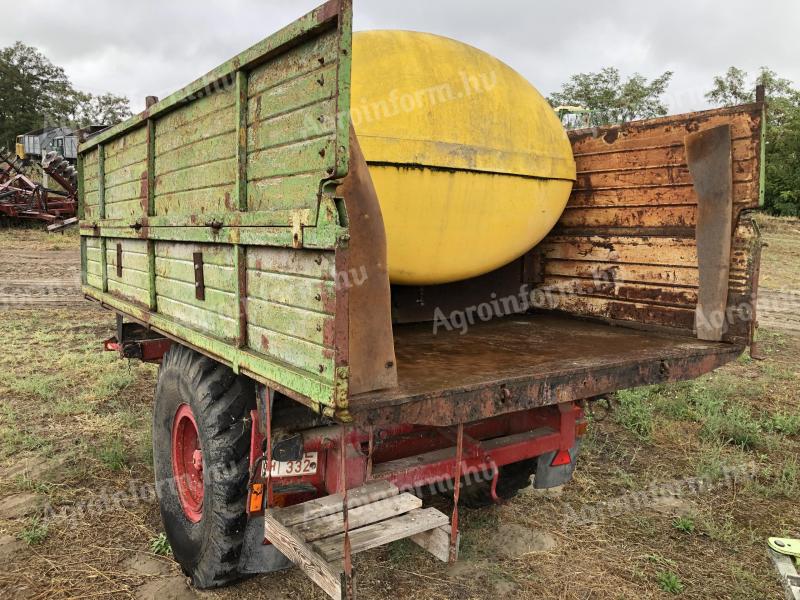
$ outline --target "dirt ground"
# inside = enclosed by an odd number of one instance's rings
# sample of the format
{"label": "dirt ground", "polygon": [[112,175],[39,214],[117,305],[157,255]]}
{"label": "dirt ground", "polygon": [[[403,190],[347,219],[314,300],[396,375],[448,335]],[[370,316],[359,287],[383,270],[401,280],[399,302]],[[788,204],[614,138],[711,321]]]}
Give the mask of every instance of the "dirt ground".
{"label": "dirt ground", "polygon": [[[765,219],[761,219],[765,240],[761,298],[774,300],[760,313],[762,361],[743,358],[694,382],[623,392],[613,413],[595,412],[573,482],[560,490],[538,493],[528,490],[506,505],[486,510],[462,510],[462,561],[450,568],[404,541],[356,557],[360,598],[478,599],[503,598],[592,599],[722,598],[740,600],[779,599],[783,597],[765,548],[768,535],[800,537],[800,312],[796,293],[800,288],[800,221]],[[156,370],[152,366],[126,362],[99,350],[101,341],[113,333],[114,316],[81,299],[76,287],[79,263],[75,233],[52,237],[25,229],[0,232],[0,592],[0,599],[124,598],[145,599],[324,598],[298,571],[255,577],[225,590],[205,593],[190,590],[160,537],[162,529],[152,492],[150,413]]]}

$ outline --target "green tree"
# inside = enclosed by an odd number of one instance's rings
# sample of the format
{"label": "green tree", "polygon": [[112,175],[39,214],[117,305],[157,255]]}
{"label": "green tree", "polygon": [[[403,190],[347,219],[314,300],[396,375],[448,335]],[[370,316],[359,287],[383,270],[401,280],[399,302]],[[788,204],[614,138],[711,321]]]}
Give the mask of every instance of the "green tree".
{"label": "green tree", "polygon": [[108,93],[100,95],[85,94],[80,93],[75,118],[76,123],[80,126],[96,125],[100,124],[113,125],[127,119],[132,115],[128,98]]}
{"label": "green tree", "polygon": [[11,46],[0,49],[0,145],[12,146],[17,135],[47,126],[80,126],[88,124],[112,124],[130,115],[127,99],[109,94],[97,96],[76,91],[63,68],[54,64],[37,49],[19,41]]}
{"label": "green tree", "polygon": [[590,110],[593,125],[619,124],[637,119],[657,117],[667,115],[667,108],[662,98],[673,75],[672,71],[667,71],[650,81],[637,72],[624,80],[618,69],[612,67],[608,67],[594,73],[581,73],[571,76],[568,82],[563,84],[560,91],[553,93],[548,99],[553,107],[560,106],[577,105]]}
{"label": "green tree", "polygon": [[787,216],[800,216],[800,170],[797,166],[800,162],[800,91],[794,88],[791,81],[780,77],[767,67],[761,67],[758,74],[751,80],[747,71],[732,66],[723,74],[714,78],[712,88],[705,96],[713,104],[721,106],[731,106],[755,101],[755,89],[757,85],[764,85],[768,109],[765,136],[765,208],[773,214]]}

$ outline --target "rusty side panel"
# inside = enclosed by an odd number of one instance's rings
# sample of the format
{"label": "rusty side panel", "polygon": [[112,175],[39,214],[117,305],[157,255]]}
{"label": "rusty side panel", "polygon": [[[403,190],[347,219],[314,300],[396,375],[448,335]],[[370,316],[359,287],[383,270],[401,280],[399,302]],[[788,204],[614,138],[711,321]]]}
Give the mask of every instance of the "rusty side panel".
{"label": "rusty side panel", "polygon": [[349,292],[335,283],[347,272],[347,219],[336,210],[336,187],[349,172],[349,121],[352,8],[350,0],[331,0],[160,102],[149,102],[146,111],[88,140],[81,147],[84,293],[128,317],[215,358],[331,416],[339,389],[346,402],[349,370],[346,351],[348,314],[336,312]]}
{"label": "rusty side panel", "polygon": [[722,125],[731,126],[733,173],[733,236],[729,288],[729,311],[738,311],[731,318],[724,340],[745,343],[750,337],[749,319],[740,314],[737,299],[748,296],[755,285],[753,255],[756,234],[753,224],[741,211],[759,207],[763,107],[762,103],[631,123],[622,126],[578,131],[570,133],[579,176],[566,209],[556,228],[535,251],[542,261],[541,289],[553,291],[544,301],[546,306],[573,314],[693,331],[698,291],[698,260],[695,233],[697,222],[697,197],[687,162],[684,141],[688,134]]}

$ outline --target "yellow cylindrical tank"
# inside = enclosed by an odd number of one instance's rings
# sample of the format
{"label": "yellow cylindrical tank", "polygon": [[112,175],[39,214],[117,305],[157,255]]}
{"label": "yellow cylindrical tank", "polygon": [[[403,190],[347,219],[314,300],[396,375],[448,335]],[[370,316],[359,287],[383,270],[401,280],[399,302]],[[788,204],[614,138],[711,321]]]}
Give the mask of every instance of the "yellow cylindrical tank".
{"label": "yellow cylindrical tank", "polygon": [[564,210],[575,178],[575,165],[569,140],[557,116],[537,90],[513,69],[486,53],[468,45],[436,35],[405,31],[371,31],[355,33],[352,72],[351,116],[379,198],[387,235],[390,279],[395,284],[426,285],[456,281],[484,274],[516,259],[537,244],[549,232]]}

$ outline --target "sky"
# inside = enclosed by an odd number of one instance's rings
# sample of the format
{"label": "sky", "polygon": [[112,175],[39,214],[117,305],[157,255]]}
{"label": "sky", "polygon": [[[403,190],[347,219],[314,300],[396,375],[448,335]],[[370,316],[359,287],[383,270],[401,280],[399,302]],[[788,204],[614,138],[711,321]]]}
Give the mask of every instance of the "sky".
{"label": "sky", "polygon": [[[676,72],[665,98],[672,114],[707,107],[704,97],[714,78],[733,64],[753,73],[764,64],[800,86],[800,8],[798,0],[673,0],[653,2],[626,0],[575,0],[563,2],[529,0],[354,0],[354,29],[406,29],[441,34],[478,47],[506,62],[546,95],[558,89],[571,74],[615,66],[626,76],[636,71],[652,79],[667,69]],[[65,70],[77,88],[97,94],[109,92],[130,97],[134,113],[143,109],[145,95],[166,96],[317,6],[323,0],[126,0],[78,0],[64,7],[49,0],[27,0],[4,12],[0,38],[0,48],[19,40],[37,47]]]}

